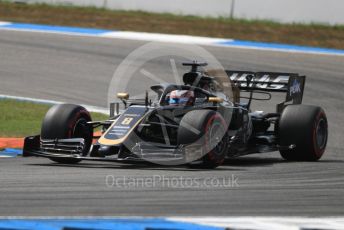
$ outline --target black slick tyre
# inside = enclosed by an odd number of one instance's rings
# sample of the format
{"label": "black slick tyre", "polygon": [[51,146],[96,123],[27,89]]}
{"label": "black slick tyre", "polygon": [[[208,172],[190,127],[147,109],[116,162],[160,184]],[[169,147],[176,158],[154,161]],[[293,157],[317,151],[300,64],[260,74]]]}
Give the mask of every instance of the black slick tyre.
{"label": "black slick tyre", "polygon": [[296,146],[292,149],[284,149],[280,150],[281,156],[285,159],[291,161],[316,161],[320,159],[324,153],[326,147],[328,135],[328,125],[326,115],[323,109],[317,106],[301,105],[289,105],[284,110],[281,115],[278,126],[278,133],[280,145],[284,147],[294,145]]}
{"label": "black slick tyre", "polygon": [[[93,134],[93,129],[86,123],[91,121],[91,117],[88,111],[84,107],[76,105],[70,104],[60,104],[56,105],[49,109],[43,121],[41,131],[41,139],[57,139],[80,138],[84,138],[85,144],[83,154],[86,154],[89,150],[92,144]],[[82,161],[78,159],[62,158],[49,158],[54,162],[66,164],[74,164]]]}

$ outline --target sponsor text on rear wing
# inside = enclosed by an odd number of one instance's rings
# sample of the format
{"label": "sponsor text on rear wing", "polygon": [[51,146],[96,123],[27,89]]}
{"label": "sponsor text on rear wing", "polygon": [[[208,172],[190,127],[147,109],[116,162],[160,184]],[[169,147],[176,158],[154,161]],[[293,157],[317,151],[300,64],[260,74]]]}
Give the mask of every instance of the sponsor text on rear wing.
{"label": "sponsor text on rear wing", "polygon": [[286,93],[285,101],[277,105],[277,112],[281,113],[284,108],[289,104],[301,104],[302,102],[306,76],[300,76],[299,74],[293,73],[266,72],[236,71],[226,70],[227,74],[233,83],[242,91],[258,91],[277,92]]}

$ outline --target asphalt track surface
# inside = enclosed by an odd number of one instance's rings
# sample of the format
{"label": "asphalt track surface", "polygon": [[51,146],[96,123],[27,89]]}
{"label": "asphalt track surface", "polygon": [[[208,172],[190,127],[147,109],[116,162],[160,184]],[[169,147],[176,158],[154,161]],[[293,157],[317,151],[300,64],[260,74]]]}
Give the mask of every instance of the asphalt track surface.
{"label": "asphalt track surface", "polygon": [[[327,113],[330,133],[328,147],[325,155],[320,162],[292,163],[283,161],[277,152],[263,155],[253,155],[233,160],[215,170],[193,170],[182,167],[140,166],[86,162],[73,166],[55,164],[46,159],[32,158],[5,158],[0,160],[0,216],[40,216],[53,215],[74,216],[102,215],[179,216],[183,215],[200,216],[272,215],[276,216],[336,216],[344,214],[344,174],[343,165],[344,69],[344,57],[336,56],[301,54],[214,47],[204,47],[210,52],[227,68],[238,69],[279,71],[284,72],[298,72],[308,76],[303,103],[321,105]],[[117,66],[130,52],[144,43],[134,41],[22,32],[0,31],[0,94],[32,97],[102,106],[106,106],[108,85]],[[151,66],[151,72],[162,73],[166,67],[159,61]]]}

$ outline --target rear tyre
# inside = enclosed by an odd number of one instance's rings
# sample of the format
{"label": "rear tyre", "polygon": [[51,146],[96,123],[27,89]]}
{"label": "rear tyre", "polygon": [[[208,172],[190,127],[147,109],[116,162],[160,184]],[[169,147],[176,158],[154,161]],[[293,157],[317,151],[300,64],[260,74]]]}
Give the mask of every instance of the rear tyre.
{"label": "rear tyre", "polygon": [[289,146],[295,143],[296,147],[294,149],[286,150],[280,150],[281,156],[285,159],[291,161],[316,161],[320,159],[324,153],[326,147],[328,135],[328,125],[326,115],[323,109],[315,106],[301,105],[289,105],[284,110],[280,118],[278,128],[279,137],[281,146]]}
{"label": "rear tyre", "polygon": [[221,114],[212,110],[197,110],[188,112],[182,119],[181,124],[178,130],[178,143],[184,145],[192,145],[196,143],[202,148],[202,157],[194,163],[190,163],[189,166],[193,168],[206,168],[210,169],[215,168],[222,164],[225,159],[228,150],[227,145],[227,133],[228,125],[225,121]]}
{"label": "rear tyre", "polygon": [[[85,142],[85,147],[83,153],[83,155],[88,152],[92,144],[93,134],[93,130],[91,126],[87,125],[87,122],[91,121],[91,117],[88,111],[84,107],[76,105],[70,104],[59,104],[61,105],[56,105],[49,109],[43,121],[41,132],[41,139],[58,139],[79,138],[83,138]],[[62,158],[49,158],[54,162],[66,164],[74,164],[82,161],[78,159]]]}

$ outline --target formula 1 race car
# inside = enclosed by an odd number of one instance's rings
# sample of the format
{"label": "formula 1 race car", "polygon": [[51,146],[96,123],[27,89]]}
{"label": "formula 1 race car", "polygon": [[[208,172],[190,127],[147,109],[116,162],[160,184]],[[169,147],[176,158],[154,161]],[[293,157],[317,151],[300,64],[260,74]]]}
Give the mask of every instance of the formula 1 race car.
{"label": "formula 1 race car", "polygon": [[[110,104],[110,119],[103,121],[92,121],[89,112],[81,106],[69,104],[55,105],[48,111],[43,121],[40,135],[25,138],[23,157],[36,156],[45,157],[59,163],[70,164],[77,163],[83,160],[110,161],[128,163],[150,162],[158,164],[169,165],[185,164],[193,167],[214,168],[220,165],[226,159],[256,153],[279,151],[283,158],[290,161],[315,161],[321,158],[326,148],[328,133],[327,119],[324,110],[318,106],[301,105],[306,77],[290,73],[234,71],[204,71],[203,68],[208,64],[196,62],[182,63],[191,67],[191,71],[183,75],[183,84],[161,84],[150,86],[156,95],[156,99],[149,99],[148,94],[142,99],[130,99],[128,93],[117,93],[120,100]],[[256,100],[270,100],[273,93],[286,93],[286,100],[276,105],[276,111],[269,113],[261,111],[251,111],[251,101]],[[102,127],[101,135],[94,136],[94,129]],[[265,98],[256,98],[260,94]]]}

